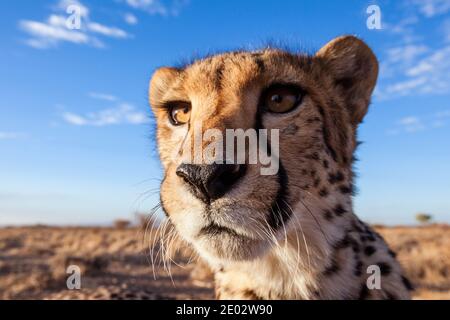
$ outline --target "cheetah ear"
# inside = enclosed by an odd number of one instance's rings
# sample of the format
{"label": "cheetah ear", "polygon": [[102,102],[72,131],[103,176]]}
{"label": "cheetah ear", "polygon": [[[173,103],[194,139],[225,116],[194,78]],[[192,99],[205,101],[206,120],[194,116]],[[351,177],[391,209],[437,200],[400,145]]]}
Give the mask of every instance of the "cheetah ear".
{"label": "cheetah ear", "polygon": [[375,86],[378,74],[378,62],[372,50],[361,40],[353,36],[342,36],[331,41],[318,51],[316,55],[325,63],[327,70],[333,77],[336,86],[343,96],[353,125],[355,126],[359,124],[367,112],[371,95]]}
{"label": "cheetah ear", "polygon": [[149,87],[149,97],[150,105],[153,107],[159,106],[164,100],[164,96],[170,88],[174,82],[180,75],[180,70],[175,68],[167,67],[163,67],[156,70],[151,79]]}

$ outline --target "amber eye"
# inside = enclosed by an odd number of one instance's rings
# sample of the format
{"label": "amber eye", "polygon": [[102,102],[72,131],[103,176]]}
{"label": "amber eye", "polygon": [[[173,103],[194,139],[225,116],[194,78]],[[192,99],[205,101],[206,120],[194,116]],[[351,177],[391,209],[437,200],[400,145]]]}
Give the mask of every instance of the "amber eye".
{"label": "amber eye", "polygon": [[174,103],[169,109],[169,116],[170,122],[174,125],[181,125],[186,123],[190,120],[190,116],[191,108],[190,104],[185,102],[177,102],[179,103]]}
{"label": "amber eye", "polygon": [[263,99],[264,99],[263,103],[266,108],[270,111],[276,113],[283,113],[287,112],[291,110],[295,107],[299,105],[302,99],[302,90],[296,87],[290,86],[281,86],[277,85],[268,89],[265,93]]}

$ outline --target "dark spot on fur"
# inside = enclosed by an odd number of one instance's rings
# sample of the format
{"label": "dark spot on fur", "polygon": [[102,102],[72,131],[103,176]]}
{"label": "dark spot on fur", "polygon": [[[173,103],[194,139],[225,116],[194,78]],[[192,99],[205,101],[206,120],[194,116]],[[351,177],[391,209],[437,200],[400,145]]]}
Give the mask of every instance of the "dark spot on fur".
{"label": "dark spot on fur", "polygon": [[348,186],[342,185],[340,186],[339,187],[339,191],[343,194],[351,194],[352,192],[352,188]]}
{"label": "dark spot on fur", "polygon": [[328,196],[329,193],[327,189],[325,187],[323,188],[319,191],[319,195],[322,197],[324,197]]}
{"label": "dark spot on fur", "polygon": [[363,231],[361,227],[354,221],[353,220],[352,225],[353,229],[357,231],[357,232],[361,232]]}
{"label": "dark spot on fur", "polygon": [[391,266],[384,262],[381,262],[377,264],[380,269],[381,274],[384,275],[389,275],[391,271]]}
{"label": "dark spot on fur", "polygon": [[396,258],[397,255],[396,254],[393,250],[389,249],[388,252],[388,253],[391,257]]}
{"label": "dark spot on fur", "polygon": [[313,160],[317,160],[316,161],[320,160],[319,155],[317,152],[313,152],[315,153],[306,156],[306,158]]}
{"label": "dark spot on fur", "polygon": [[407,290],[412,291],[414,290],[414,287],[408,279],[404,276],[402,276],[402,281],[404,285],[407,289]]}
{"label": "dark spot on fur", "polygon": [[342,182],[344,179],[344,174],[343,176],[342,172],[339,171],[335,173],[330,173],[328,177],[328,180],[330,184],[334,184],[338,182]]}
{"label": "dark spot on fur", "polygon": [[359,277],[360,276],[362,275],[362,269],[363,265],[362,261],[358,260],[357,260],[354,270],[354,275]]}
{"label": "dark spot on fur", "polygon": [[312,292],[314,293],[312,293],[314,298],[319,300],[320,298],[320,292],[317,290],[313,290]]}
{"label": "dark spot on fur", "polygon": [[[350,246],[350,240],[348,235],[345,236],[345,237],[335,243],[333,246],[336,249],[341,249],[346,248]],[[331,212],[329,210],[328,213],[332,216]]]}
{"label": "dark spot on fur", "polygon": [[332,264],[324,270],[323,274],[326,276],[328,276],[332,275],[336,273],[341,269],[335,260],[334,258],[332,261]]}
{"label": "dark spot on fur", "polygon": [[265,70],[265,65],[263,59],[262,59],[258,56],[257,58],[256,56],[254,60],[258,67],[260,73],[263,73]]}
{"label": "dark spot on fur", "polygon": [[342,216],[346,211],[342,205],[340,204],[338,204],[334,209],[334,213],[338,216]]}
{"label": "dark spot on fur", "polygon": [[357,299],[361,300],[364,300],[368,298],[369,294],[369,292],[366,284],[364,283],[361,288],[359,294],[359,298]]}
{"label": "dark spot on fur", "polygon": [[364,248],[364,252],[366,256],[370,256],[374,254],[376,251],[376,249],[372,246],[367,246]]}
{"label": "dark spot on fur", "polygon": [[217,67],[216,72],[215,83],[215,87],[219,89],[222,87],[223,74],[224,70],[224,63],[222,63]]}
{"label": "dark spot on fur", "polygon": [[314,181],[314,186],[316,189],[319,185],[321,181],[320,178],[315,178]]}
{"label": "dark spot on fur", "polygon": [[329,162],[327,160],[323,160],[323,167],[326,169],[330,168],[329,167]]}
{"label": "dark spot on fur", "polygon": [[331,211],[329,210],[325,210],[323,213],[324,216],[326,220],[330,221],[331,219],[332,221],[333,216]]}
{"label": "dark spot on fur", "polygon": [[259,296],[254,292],[254,291],[250,289],[247,289],[242,292],[243,296],[252,300],[264,300]]}
{"label": "dark spot on fur", "polygon": [[355,239],[351,238],[349,238],[350,240],[351,245],[352,249],[355,253],[359,253],[360,252],[360,248],[359,244]]}

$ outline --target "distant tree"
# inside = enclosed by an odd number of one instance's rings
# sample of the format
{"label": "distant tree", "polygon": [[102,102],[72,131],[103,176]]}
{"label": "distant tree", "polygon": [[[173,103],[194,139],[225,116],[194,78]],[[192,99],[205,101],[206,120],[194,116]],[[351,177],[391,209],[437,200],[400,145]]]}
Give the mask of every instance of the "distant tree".
{"label": "distant tree", "polygon": [[155,217],[151,214],[147,213],[135,212],[135,224],[136,224],[138,228],[145,232],[153,228],[158,227],[159,223],[155,221]]}
{"label": "distant tree", "polygon": [[426,224],[431,222],[432,220],[432,215],[424,213],[417,213],[415,217],[418,222],[422,224]]}
{"label": "distant tree", "polygon": [[117,229],[125,229],[129,227],[131,223],[129,220],[122,219],[118,219],[114,221],[114,227]]}

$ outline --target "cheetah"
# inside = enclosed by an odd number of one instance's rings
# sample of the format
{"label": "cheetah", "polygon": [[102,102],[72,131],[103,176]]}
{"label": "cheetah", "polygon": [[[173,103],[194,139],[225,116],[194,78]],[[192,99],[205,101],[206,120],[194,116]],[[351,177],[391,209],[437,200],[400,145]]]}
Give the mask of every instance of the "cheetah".
{"label": "cheetah", "polygon": [[[252,51],[234,51],[208,56],[181,67],[162,67],[156,70],[150,82],[149,99],[156,121],[156,134],[164,175],[160,189],[161,206],[179,236],[193,247],[200,257],[207,261],[214,273],[216,298],[224,299],[410,299],[411,286],[395,256],[382,237],[355,215],[352,204],[354,195],[353,174],[354,153],[357,146],[357,128],[366,114],[378,74],[378,62],[372,50],[361,40],[353,36],[342,36],[331,41],[313,55],[300,54],[274,48]],[[261,164],[237,164],[221,163],[195,164],[186,162],[184,155],[192,150],[193,127],[201,122],[203,132],[210,128],[222,132],[228,129],[279,129],[278,172],[273,175],[260,175]],[[373,265],[380,274],[379,288],[369,288],[368,281]]]}

